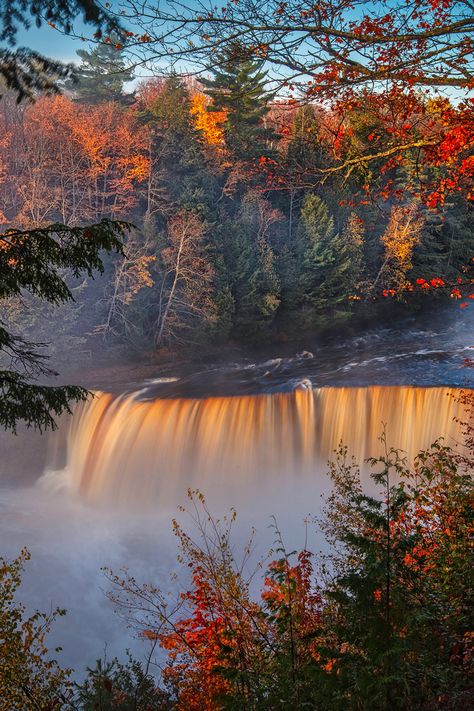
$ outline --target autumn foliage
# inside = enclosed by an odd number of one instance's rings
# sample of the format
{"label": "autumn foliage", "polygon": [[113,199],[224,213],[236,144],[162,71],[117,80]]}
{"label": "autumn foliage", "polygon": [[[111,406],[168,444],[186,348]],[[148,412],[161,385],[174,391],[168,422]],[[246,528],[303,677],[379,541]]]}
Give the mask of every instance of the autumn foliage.
{"label": "autumn foliage", "polygon": [[222,126],[226,119],[226,113],[223,111],[213,111],[211,103],[206,95],[200,92],[191,95],[191,113],[194,118],[196,129],[201,132],[207,144],[213,146],[218,146],[224,144],[224,134]]}
{"label": "autumn foliage", "polygon": [[[223,61],[229,53],[241,58],[265,61],[272,84],[290,103],[315,102],[328,107],[336,118],[334,137],[334,165],[330,169],[347,176],[357,167],[380,165],[385,174],[395,165],[404,165],[410,175],[409,189],[431,207],[442,205],[449,194],[458,193],[472,200],[473,105],[469,93],[474,85],[472,42],[473,38],[472,8],[467,0],[431,0],[363,2],[326,0],[322,2],[266,0],[257,6],[250,0],[219,3],[206,13],[186,2],[155,8],[144,18],[131,6],[131,15],[138,27],[147,27],[147,40],[140,50],[145,62],[161,61],[169,52],[174,59],[193,60],[195,68],[202,71]],[[362,109],[373,117],[374,127],[363,150],[349,158],[340,150],[350,133],[350,113]],[[319,167],[319,174],[324,177],[327,167]],[[132,51],[140,43],[131,38]]]}
{"label": "autumn foliage", "polygon": [[[72,87],[67,95],[38,98],[35,104],[17,104],[11,95],[2,99],[0,154],[0,218],[4,227],[38,228],[53,222],[75,226],[104,219],[126,219],[136,227],[127,238],[124,261],[108,259],[103,282],[77,284],[78,302],[62,323],[78,328],[87,352],[105,343],[144,352],[191,348],[195,344],[288,338],[358,316],[376,315],[408,303],[410,309],[443,298],[465,310],[472,304],[472,209],[468,195],[471,183],[472,101],[420,93],[416,87],[393,82],[383,90],[350,80],[329,102],[324,91],[313,84],[275,94],[261,57],[249,56],[238,43],[217,54],[210,78],[156,77],[140,84],[133,96],[115,89],[115,101],[91,100]],[[17,324],[19,333],[36,342],[50,341],[44,318]],[[18,321],[18,301],[6,303],[7,320]],[[128,39],[148,49],[152,43],[132,34]],[[291,19],[284,3],[276,17]],[[191,229],[183,238],[183,215]],[[306,8],[305,23],[315,14]],[[94,81],[101,83],[97,68]]]}

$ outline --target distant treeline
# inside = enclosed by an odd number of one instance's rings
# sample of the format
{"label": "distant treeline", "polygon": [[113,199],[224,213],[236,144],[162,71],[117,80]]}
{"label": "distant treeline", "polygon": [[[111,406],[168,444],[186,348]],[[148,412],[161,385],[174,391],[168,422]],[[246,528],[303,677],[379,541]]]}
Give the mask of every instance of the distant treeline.
{"label": "distant treeline", "polygon": [[[7,95],[1,105],[0,176],[0,220],[4,227],[35,227],[54,222],[80,226],[106,217],[125,219],[133,223],[124,258],[109,259],[105,281],[73,283],[76,303],[61,307],[53,327],[56,351],[99,338],[142,351],[182,348],[196,343],[251,342],[285,339],[346,320],[353,314],[377,313],[378,303],[405,299],[417,307],[424,296],[420,280],[444,279],[435,287],[465,279],[465,266],[474,252],[472,206],[454,197],[435,209],[423,203],[416,191],[406,162],[358,163],[343,172],[335,168],[363,153],[384,128],[358,108],[342,117],[324,107],[281,100],[272,95],[260,63],[234,57],[200,82],[176,76],[143,82],[132,95],[123,90],[130,77],[116,48],[104,44],[91,52],[80,50],[79,83],[65,85],[65,94],[18,105]],[[4,307],[2,318],[32,341],[51,341],[52,307],[13,300]],[[438,105],[432,100],[424,107],[435,115]]]}

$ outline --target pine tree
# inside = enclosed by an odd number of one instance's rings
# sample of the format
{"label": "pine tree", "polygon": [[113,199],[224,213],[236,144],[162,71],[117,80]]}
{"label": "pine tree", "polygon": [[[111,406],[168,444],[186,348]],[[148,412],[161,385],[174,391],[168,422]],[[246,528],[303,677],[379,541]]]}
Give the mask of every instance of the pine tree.
{"label": "pine tree", "polygon": [[226,113],[227,119],[223,125],[226,147],[239,160],[249,161],[272,155],[271,142],[276,138],[273,130],[266,126],[265,120],[269,110],[269,102],[273,96],[266,91],[266,73],[262,69],[263,62],[257,62],[244,55],[237,47],[228,52],[217,67],[211,69],[213,78],[201,80],[207,93],[213,100],[212,110]]}
{"label": "pine tree", "polygon": [[[57,224],[47,227],[23,231],[11,229],[0,235],[0,300],[17,297],[25,291],[52,305],[60,305],[72,300],[73,295],[64,278],[64,273],[69,271],[76,278],[83,274],[92,275],[93,271],[103,271],[103,263],[100,255],[102,250],[122,252],[122,238],[129,226],[125,223],[103,220],[98,224],[82,228]],[[85,400],[88,394],[85,389],[78,386],[50,387],[36,383],[37,378],[55,374],[45,365],[45,356],[39,348],[42,344],[29,343],[9,330],[0,321],[0,426],[14,431],[19,420],[41,429],[55,426],[53,417],[69,410],[69,401]]]}
{"label": "pine tree", "polygon": [[99,43],[90,51],[82,49],[77,50],[77,54],[82,61],[79,67],[74,71],[73,76],[66,84],[66,88],[70,89],[78,100],[85,103],[96,104],[108,101],[125,102],[128,96],[124,94],[124,84],[133,80],[133,71],[127,68],[122,55],[122,45],[116,35],[112,35],[110,43]]}
{"label": "pine tree", "polygon": [[355,295],[360,280],[363,267],[363,251],[365,231],[363,221],[357,216],[355,212],[351,212],[347,219],[341,232],[337,234],[332,242],[332,247],[334,254],[333,268],[326,281],[326,293],[334,306],[344,304],[346,312],[349,308],[348,297]]}
{"label": "pine tree", "polygon": [[120,23],[108,9],[109,3],[103,4],[94,0],[19,0],[2,0],[0,11],[0,42],[5,43],[8,48],[0,48],[0,76],[8,89],[12,89],[17,95],[19,101],[26,97],[31,99],[39,92],[53,94],[59,92],[59,81],[70,76],[70,68],[62,63],[44,56],[33,50],[23,47],[14,49],[17,44],[18,27],[22,26],[28,29],[33,22],[40,28],[46,22],[63,31],[67,34],[71,33],[73,21],[81,15],[84,22],[96,28],[95,36],[100,38],[104,30],[108,35],[121,30]]}
{"label": "pine tree", "polygon": [[299,263],[297,268],[300,297],[302,306],[314,310],[321,311],[327,306],[324,285],[325,280],[334,260],[333,241],[336,235],[334,221],[325,204],[319,197],[313,194],[308,194],[305,199],[302,207],[297,237],[297,259]]}
{"label": "pine tree", "polygon": [[350,314],[349,296],[353,295],[359,281],[362,267],[363,241],[363,226],[360,220],[355,214],[351,214],[340,232],[336,230],[334,220],[325,203],[319,196],[308,194],[305,198],[302,208],[297,233],[296,246],[283,258],[284,280],[283,299],[293,319],[295,310],[299,315],[300,326],[307,327],[323,323],[330,317],[332,318]]}
{"label": "pine tree", "polygon": [[410,276],[412,280],[418,277],[426,278],[443,275],[451,279],[460,277],[465,278],[465,270],[470,255],[474,254],[474,209],[460,200],[454,200],[444,206],[443,211],[425,210],[425,223],[420,242],[415,248],[413,256],[413,271]]}
{"label": "pine tree", "polygon": [[276,269],[275,255],[271,245],[272,227],[282,219],[282,214],[254,192],[249,192],[243,199],[241,208],[227,237],[226,259],[235,305],[235,316],[234,321],[236,334],[258,340],[267,335],[280,304],[280,279]]}

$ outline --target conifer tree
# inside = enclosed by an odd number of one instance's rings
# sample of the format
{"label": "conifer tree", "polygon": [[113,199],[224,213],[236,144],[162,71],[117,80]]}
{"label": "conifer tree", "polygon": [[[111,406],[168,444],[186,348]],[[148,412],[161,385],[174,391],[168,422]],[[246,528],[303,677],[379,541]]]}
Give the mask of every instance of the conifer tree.
{"label": "conifer tree", "polygon": [[19,100],[25,97],[32,98],[39,92],[48,93],[57,93],[59,89],[59,80],[70,76],[71,66],[67,66],[62,63],[44,56],[33,50],[25,47],[16,47],[18,27],[30,28],[32,23],[40,27],[47,23],[69,34],[72,30],[73,21],[80,15],[84,22],[96,28],[95,37],[100,38],[104,30],[109,34],[120,30],[120,23],[110,11],[108,3],[103,4],[94,0],[2,0],[0,11],[0,42],[7,44],[6,48],[0,48],[0,75],[6,86],[17,94]]}
{"label": "conifer tree", "polygon": [[133,80],[133,71],[127,67],[122,54],[122,45],[117,35],[112,35],[110,43],[99,43],[91,50],[80,49],[76,52],[81,60],[79,67],[74,71],[71,79],[66,82],[66,88],[72,90],[76,98],[85,103],[96,104],[108,101],[123,102],[127,97],[124,93],[124,84]]}
{"label": "conifer tree", "polygon": [[412,280],[418,277],[436,277],[442,274],[449,278],[454,279],[460,277],[465,278],[465,270],[470,255],[474,254],[474,209],[459,200],[453,200],[441,211],[426,210],[424,215],[425,223],[420,242],[415,248],[413,256],[413,272],[411,276]]}
{"label": "conifer tree", "polygon": [[223,125],[226,145],[230,152],[238,159],[248,161],[272,154],[271,143],[275,136],[273,130],[266,126],[265,120],[269,110],[269,102],[273,96],[266,90],[266,73],[262,69],[263,62],[248,58],[237,46],[229,50],[219,65],[211,69],[212,79],[200,79],[207,93],[213,100],[212,110],[226,112],[227,118]]}
{"label": "conifer tree", "polygon": [[[101,250],[122,252],[122,237],[129,226],[125,223],[103,219],[100,223],[83,228],[57,224],[42,228],[23,231],[12,229],[0,234],[0,300],[18,296],[25,291],[52,305],[63,304],[73,299],[72,293],[64,278],[64,274],[69,270],[72,276],[77,278],[82,274],[92,275],[94,271],[102,272],[104,268],[101,256]],[[88,394],[85,389],[77,386],[49,387],[35,382],[41,377],[54,374],[45,364],[46,357],[40,348],[45,344],[29,343],[6,328],[0,320],[0,426],[14,430],[19,420],[41,429],[55,426],[53,415],[58,416],[69,409],[69,401],[84,400]]]}
{"label": "conifer tree", "polygon": [[[92,275],[94,271],[103,271],[102,250],[121,252],[123,235],[130,226],[123,222],[103,220],[99,223],[85,227],[70,227],[61,223],[26,231],[12,228],[0,234],[0,300],[17,297],[26,291],[52,305],[64,304],[74,298],[64,278],[66,269],[76,278],[82,274]],[[46,20],[69,33],[75,18],[82,13],[84,21],[96,27],[99,37],[102,30],[113,31],[118,25],[96,0],[50,0],[36,3],[17,0],[4,0],[0,14],[0,40],[8,42],[10,49],[0,49],[0,76],[8,88],[16,92],[18,101],[25,97],[32,98],[37,91],[49,93],[58,91],[57,78],[67,76],[68,70],[62,65],[25,48],[12,51],[16,44],[18,26],[29,27],[33,17],[38,27]],[[42,344],[29,343],[9,329],[0,320],[0,426],[14,431],[19,420],[41,429],[55,426],[54,417],[69,409],[69,402],[86,399],[88,392],[79,386],[49,387],[36,381],[54,373],[45,366],[46,355],[39,348]]]}
{"label": "conifer tree", "polygon": [[334,306],[344,303],[348,309],[347,299],[357,290],[363,268],[363,252],[365,231],[363,222],[355,212],[351,212],[347,219],[341,232],[337,234],[332,242],[332,248],[334,252],[333,268],[326,281],[326,293],[328,298]]}
{"label": "conifer tree", "polygon": [[324,284],[328,273],[334,261],[334,256],[333,242],[336,235],[334,221],[325,204],[319,197],[313,194],[307,194],[302,207],[297,237],[297,280],[299,285],[301,304],[305,309],[320,311],[326,307]]}
{"label": "conifer tree", "polygon": [[281,213],[256,194],[250,191],[243,199],[240,211],[227,230],[225,255],[235,308],[234,324],[237,335],[249,337],[257,341],[267,334],[280,304],[280,279],[276,269],[276,259],[271,245],[272,227],[282,219]]}
{"label": "conifer tree", "polygon": [[152,153],[159,172],[158,181],[165,191],[161,198],[162,208],[166,211],[165,204],[192,210],[196,210],[207,219],[209,210],[215,202],[215,185],[207,166],[204,151],[190,111],[191,107],[189,92],[181,79],[175,75],[171,75],[165,82],[162,89],[149,104],[143,113],[143,118],[148,124],[152,132]]}
{"label": "conifer tree", "polygon": [[324,166],[328,160],[327,152],[320,139],[320,128],[313,105],[305,104],[296,111],[290,129],[289,139],[285,157],[285,180],[288,187],[288,240],[290,247],[293,241],[295,218],[300,210],[305,191],[309,183],[316,183],[319,179],[318,170]]}
{"label": "conifer tree", "polygon": [[334,219],[330,213],[326,204],[319,196],[308,194],[303,202],[297,234],[296,246],[284,259],[285,299],[290,312],[299,311],[301,325],[305,327],[312,326],[325,320],[329,315],[333,318],[350,312],[349,296],[353,294],[359,281],[362,266],[363,244],[363,226],[360,220],[355,214],[351,214],[340,232],[336,230]]}

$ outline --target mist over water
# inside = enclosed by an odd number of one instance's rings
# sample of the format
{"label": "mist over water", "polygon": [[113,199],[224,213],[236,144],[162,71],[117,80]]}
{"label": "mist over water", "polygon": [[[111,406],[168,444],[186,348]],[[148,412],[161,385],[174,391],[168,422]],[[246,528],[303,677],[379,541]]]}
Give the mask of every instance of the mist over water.
{"label": "mist over water", "polygon": [[[314,526],[305,526],[304,517],[321,513],[321,494],[328,491],[326,461],[341,437],[359,459],[377,452],[377,439],[386,421],[389,444],[409,450],[410,455],[443,434],[450,445],[462,439],[454,418],[463,416],[454,398],[457,386],[469,386],[469,370],[462,367],[462,358],[472,354],[471,332],[465,327],[455,327],[448,342],[434,338],[430,330],[378,336],[376,332],[315,352],[251,363],[222,364],[201,373],[151,378],[145,382],[123,385],[123,394],[102,392],[75,411],[51,440],[46,471],[39,462],[28,486],[12,486],[12,476],[0,488],[0,536],[3,555],[15,556],[23,545],[32,552],[21,596],[31,608],[67,607],[68,615],[57,624],[51,642],[65,647],[61,660],[80,671],[102,654],[106,642],[108,656],[122,655],[127,646],[140,656],[146,649],[113,613],[104,591],[108,586],[99,568],[105,565],[115,570],[126,564],[138,579],[165,584],[174,567],[176,551],[170,522],[180,504],[185,504],[188,486],[204,491],[212,512],[220,516],[233,506],[239,511],[236,548],[255,524],[258,556],[274,543],[270,516],[276,516],[288,549],[302,548],[308,535],[308,547],[317,551],[321,545]],[[388,370],[388,363],[403,363],[403,368]],[[376,386],[367,384],[371,372]],[[438,387],[410,387],[411,383]]]}
{"label": "mist over water", "polygon": [[145,510],[151,507],[165,507],[179,503],[189,487],[208,492],[218,504],[248,506],[249,494],[270,496],[274,490],[285,486],[296,488],[320,481],[327,460],[342,440],[360,464],[369,456],[381,453],[378,439],[385,424],[390,443],[402,442],[410,460],[421,449],[429,446],[442,432],[447,442],[454,445],[463,439],[459,420],[463,420],[463,409],[456,401],[457,390],[442,388],[420,388],[393,386],[362,388],[311,388],[310,380],[303,380],[293,392],[230,397],[142,400],[143,391],[118,397],[98,392],[85,404],[78,407],[67,432],[65,467],[61,470],[49,469],[40,483],[53,493],[64,488],[73,495],[114,508]]}

